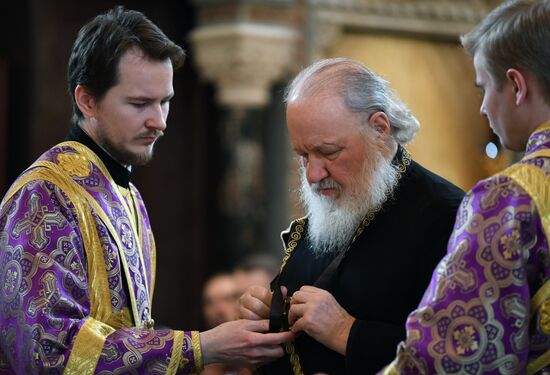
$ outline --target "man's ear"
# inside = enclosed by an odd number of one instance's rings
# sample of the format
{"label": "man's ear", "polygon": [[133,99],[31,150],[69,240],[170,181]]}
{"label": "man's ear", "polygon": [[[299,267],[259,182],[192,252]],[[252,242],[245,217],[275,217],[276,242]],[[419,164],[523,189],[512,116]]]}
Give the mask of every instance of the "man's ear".
{"label": "man's ear", "polygon": [[77,85],[75,89],[74,95],[76,104],[80,111],[81,111],[85,118],[89,118],[94,117],[96,108],[97,108],[97,103],[94,97],[88,91],[85,87],[81,85]]}
{"label": "man's ear", "polygon": [[369,127],[373,129],[378,133],[380,137],[386,139],[390,137],[391,133],[391,126],[388,118],[386,114],[381,111],[372,113],[368,120]]}
{"label": "man's ear", "polygon": [[506,71],[506,77],[509,82],[512,86],[514,91],[515,101],[516,106],[521,105],[526,99],[528,89],[527,84],[525,77],[521,72],[516,69],[511,68]]}

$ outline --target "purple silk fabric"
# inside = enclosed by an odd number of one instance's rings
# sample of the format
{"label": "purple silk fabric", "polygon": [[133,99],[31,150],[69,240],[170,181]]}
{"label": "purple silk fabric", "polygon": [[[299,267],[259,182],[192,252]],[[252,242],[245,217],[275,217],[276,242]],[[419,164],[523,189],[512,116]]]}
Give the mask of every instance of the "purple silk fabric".
{"label": "purple silk fabric", "polygon": [[[34,374],[39,373],[62,374],[79,331],[91,313],[90,286],[87,258],[80,226],[74,205],[58,185],[44,180],[34,180],[23,185],[0,209],[0,373]],[[132,186],[140,216],[141,238],[136,238],[131,229],[130,220],[117,196],[114,184],[93,161],[86,160],[90,172],[85,176],[70,176],[95,199],[116,231],[124,248],[119,250],[107,225],[93,208],[91,209],[104,258],[112,312],[120,314],[129,310],[134,323],[120,326],[107,337],[94,373],[123,373],[156,374],[165,372],[171,359],[175,331],[141,328],[151,319],[150,295],[153,282],[154,243],[150,224],[144,204],[137,190]],[[59,154],[76,155],[76,150],[62,143],[47,152],[37,160],[59,164]],[[190,332],[185,332],[183,354],[188,360],[183,372],[195,371]],[[132,287],[125,287],[121,254],[125,254]],[[129,291],[135,295],[137,316],[133,316]],[[140,261],[137,243],[141,243],[143,262]]]}
{"label": "purple silk fabric", "polygon": [[[476,184],[463,200],[457,214],[454,230],[448,243],[448,252],[434,272],[429,286],[418,308],[410,314],[406,324],[408,338],[399,345],[396,360],[386,369],[387,373],[418,374],[524,374],[528,363],[550,349],[549,330],[543,328],[545,317],[538,311],[531,311],[531,299],[550,276],[549,247],[539,214],[531,196],[511,178],[498,174]],[[550,148],[550,129],[533,133],[528,143],[526,155]],[[537,157],[527,161],[520,161],[540,167],[548,178],[550,172],[550,158]]]}

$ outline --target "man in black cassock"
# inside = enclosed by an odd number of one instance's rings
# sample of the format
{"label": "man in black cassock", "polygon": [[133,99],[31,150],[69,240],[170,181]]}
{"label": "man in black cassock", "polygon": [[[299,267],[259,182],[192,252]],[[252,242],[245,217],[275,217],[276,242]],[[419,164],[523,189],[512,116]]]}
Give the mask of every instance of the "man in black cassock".
{"label": "man in black cassock", "polygon": [[322,60],[303,70],[291,83],[287,92],[287,123],[291,142],[296,153],[301,159],[301,197],[307,216],[294,221],[282,235],[285,251],[280,274],[271,283],[272,292],[260,287],[252,287],[241,298],[240,314],[242,318],[263,319],[271,316],[274,329],[279,329],[279,321],[288,319],[276,313],[284,313],[283,294],[291,296],[288,317],[292,332],[301,333],[292,345],[286,345],[286,356],[260,369],[261,374],[373,374],[394,358],[397,344],[405,338],[405,323],[408,313],[416,307],[430,279],[432,271],[445,253],[447,243],[463,193],[458,187],[427,170],[413,160],[404,146],[412,140],[419,127],[418,122],[385,81],[357,61],[339,58]]}

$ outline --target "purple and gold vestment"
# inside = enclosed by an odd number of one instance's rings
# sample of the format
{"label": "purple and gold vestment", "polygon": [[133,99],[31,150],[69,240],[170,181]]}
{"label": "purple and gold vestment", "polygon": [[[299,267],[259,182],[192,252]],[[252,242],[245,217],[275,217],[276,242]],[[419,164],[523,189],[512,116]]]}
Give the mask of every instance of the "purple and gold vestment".
{"label": "purple and gold vestment", "polygon": [[550,367],[550,252],[548,239],[550,234],[550,121],[539,127],[529,138],[524,159],[504,171],[476,184],[462,201],[448,246],[448,252],[434,272],[429,286],[418,308],[410,314],[407,323],[407,339],[399,345],[396,358],[382,373],[391,374],[534,374]]}
{"label": "purple and gold vestment", "polygon": [[198,331],[152,330],[151,307],[155,276],[155,244],[144,202],[133,184],[126,192],[115,184],[101,159],[83,144],[76,142],[64,142],[46,152],[16,180],[0,205],[0,373],[34,374],[38,373],[61,374],[104,374],[111,373],[162,374],[189,373],[200,370],[202,363]]}

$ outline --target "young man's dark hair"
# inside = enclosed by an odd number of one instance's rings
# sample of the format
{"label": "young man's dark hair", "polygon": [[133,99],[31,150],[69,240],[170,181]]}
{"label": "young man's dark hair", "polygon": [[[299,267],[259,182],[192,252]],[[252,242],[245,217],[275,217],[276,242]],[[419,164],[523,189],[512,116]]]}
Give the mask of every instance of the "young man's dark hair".
{"label": "young man's dark hair", "polygon": [[150,59],[161,61],[170,59],[174,70],[182,66],[185,59],[185,53],[182,48],[169,39],[162,31],[141,12],[127,9],[118,6],[95,18],[81,29],[74,44],[68,64],[68,77],[69,94],[71,95],[73,112],[72,123],[76,124],[82,120],[83,116],[75,101],[74,92],[78,85],[85,86],[89,92],[99,101],[111,87],[117,84],[118,74],[118,65],[121,57],[129,48],[138,48]]}

